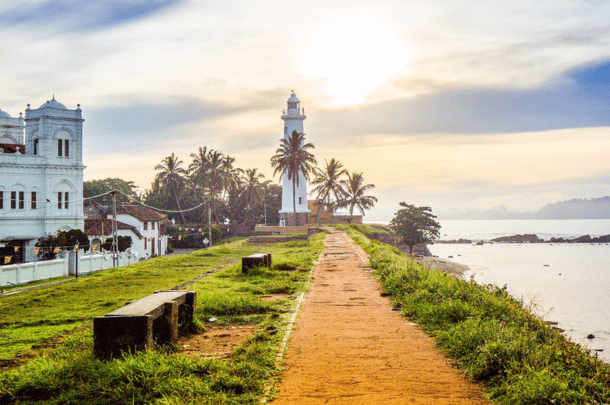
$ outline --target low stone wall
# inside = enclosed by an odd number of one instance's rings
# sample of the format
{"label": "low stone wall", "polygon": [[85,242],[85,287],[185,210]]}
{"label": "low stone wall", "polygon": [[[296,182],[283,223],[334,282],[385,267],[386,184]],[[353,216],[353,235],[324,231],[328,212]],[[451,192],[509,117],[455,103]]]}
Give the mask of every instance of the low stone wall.
{"label": "low stone wall", "polygon": [[308,233],[309,226],[272,226],[256,225],[255,230],[256,234],[269,235],[278,235],[298,233]]}

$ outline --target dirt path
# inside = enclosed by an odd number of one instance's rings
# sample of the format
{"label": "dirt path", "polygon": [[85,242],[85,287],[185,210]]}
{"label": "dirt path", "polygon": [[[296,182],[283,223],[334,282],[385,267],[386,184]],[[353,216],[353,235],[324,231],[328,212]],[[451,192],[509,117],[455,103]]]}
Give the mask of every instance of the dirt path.
{"label": "dirt path", "polygon": [[277,399],[273,401],[274,405],[299,404],[486,404],[478,386],[470,382],[447,364],[445,358],[435,349],[433,341],[416,326],[393,311],[389,299],[380,296],[380,290],[374,278],[364,266],[367,259],[364,251],[342,232],[334,231],[327,237],[325,251],[321,263],[314,268],[312,288],[307,296],[286,356],[287,366]]}

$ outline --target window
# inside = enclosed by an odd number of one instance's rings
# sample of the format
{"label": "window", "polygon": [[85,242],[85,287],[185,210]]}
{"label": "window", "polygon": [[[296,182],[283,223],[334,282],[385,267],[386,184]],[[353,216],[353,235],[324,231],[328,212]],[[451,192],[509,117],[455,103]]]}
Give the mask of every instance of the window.
{"label": "window", "polygon": [[[144,249],[147,250],[147,238],[144,238]],[[145,223],[146,225],[146,222]]]}
{"label": "window", "polygon": [[4,199],[3,191],[0,191],[0,209],[3,209],[3,197]]}
{"label": "window", "polygon": [[63,146],[63,140],[59,139],[58,140],[58,156],[60,157],[62,156]]}
{"label": "window", "polygon": [[148,230],[148,222],[144,221],[143,224],[143,230]]}
{"label": "window", "polygon": [[66,192],[64,194],[65,201],[64,202],[64,208],[67,209],[69,208],[69,194],[70,193]]}
{"label": "window", "polygon": [[39,139],[35,139],[34,142],[34,155],[37,155],[38,153],[38,151]]}
{"label": "window", "polygon": [[17,192],[15,191],[11,191],[11,209],[16,209],[17,199]]}
{"label": "window", "polygon": [[299,199],[298,204],[301,205],[302,203],[302,197],[299,197]]}
{"label": "window", "polygon": [[37,193],[35,192],[31,192],[31,209],[37,209]]}
{"label": "window", "polygon": [[64,155],[65,157],[69,157],[69,140],[65,140],[65,148],[64,153],[65,151]]}
{"label": "window", "polygon": [[61,209],[62,207],[62,193],[60,192],[58,192],[58,209]]}
{"label": "window", "polygon": [[155,222],[151,222],[151,223],[152,228],[150,229],[155,230]]}
{"label": "window", "polygon": [[24,191],[20,191],[19,194],[19,209],[24,209],[25,201],[25,193]]}

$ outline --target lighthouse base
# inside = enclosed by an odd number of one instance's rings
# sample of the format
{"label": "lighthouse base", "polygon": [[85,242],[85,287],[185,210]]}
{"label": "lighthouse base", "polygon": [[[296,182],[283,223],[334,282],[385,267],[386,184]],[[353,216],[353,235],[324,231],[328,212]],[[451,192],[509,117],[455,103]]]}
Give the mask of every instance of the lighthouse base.
{"label": "lighthouse base", "polygon": [[296,215],[292,212],[288,213],[280,213],[280,226],[303,226],[308,224],[309,220],[309,212],[297,212]]}

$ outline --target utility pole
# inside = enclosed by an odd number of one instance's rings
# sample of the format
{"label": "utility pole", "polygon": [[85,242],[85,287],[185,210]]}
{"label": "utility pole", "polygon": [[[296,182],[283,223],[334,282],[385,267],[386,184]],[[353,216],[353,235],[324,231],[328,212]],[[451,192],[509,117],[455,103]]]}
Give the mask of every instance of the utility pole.
{"label": "utility pole", "polygon": [[208,218],[208,222],[209,240],[209,247],[212,247],[212,243],[211,228],[211,204],[209,204]]}
{"label": "utility pole", "polygon": [[117,236],[116,213],[116,190],[112,190],[110,194],[112,195],[113,201],[113,221],[112,225],[113,235],[112,251],[113,259],[113,267],[118,267],[118,249]]}

